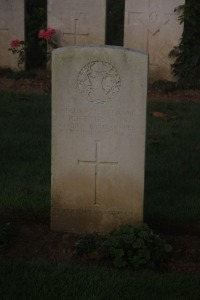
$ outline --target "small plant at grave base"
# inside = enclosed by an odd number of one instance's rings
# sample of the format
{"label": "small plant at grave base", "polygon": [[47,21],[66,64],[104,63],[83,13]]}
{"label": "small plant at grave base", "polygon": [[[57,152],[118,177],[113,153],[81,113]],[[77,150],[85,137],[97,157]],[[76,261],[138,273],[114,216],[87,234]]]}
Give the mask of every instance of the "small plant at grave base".
{"label": "small plant at grave base", "polygon": [[102,260],[111,262],[114,267],[119,269],[128,267],[134,270],[145,269],[145,268],[152,269],[158,267],[165,262],[168,256],[172,249],[172,247],[164,241],[156,234],[145,224],[135,226],[131,225],[124,225],[120,226],[111,232],[104,236],[101,236],[96,233],[80,236],[76,244],[76,250],[78,255],[82,255],[85,254],[90,255],[91,252],[98,251],[99,256]]}
{"label": "small plant at grave base", "polygon": [[56,30],[52,28],[48,28],[46,29],[41,29],[38,34],[38,38],[41,39],[40,45],[44,52],[46,51],[46,45],[47,47],[47,63],[51,58],[51,49],[56,49],[58,46],[57,42],[55,38]]}
{"label": "small plant at grave base", "polygon": [[18,66],[19,66],[25,62],[25,52],[26,46],[24,41],[21,41],[17,39],[16,40],[12,40],[10,44],[10,48],[7,50],[10,51],[14,54],[18,54]]}
{"label": "small plant at grave base", "polygon": [[104,255],[107,259],[111,259],[114,266],[118,268],[126,267],[130,267],[136,270],[144,268],[154,268],[160,265],[166,259],[168,254],[171,252],[172,248],[169,244],[166,243],[145,224],[135,226],[129,225],[124,225],[120,226],[107,235],[106,240],[102,243],[102,250]]}
{"label": "small plant at grave base", "polygon": [[103,237],[96,233],[88,233],[90,234],[85,234],[78,237],[76,244],[75,243],[76,252],[78,255],[89,254],[94,251],[95,251],[99,248],[102,243],[103,239]]}

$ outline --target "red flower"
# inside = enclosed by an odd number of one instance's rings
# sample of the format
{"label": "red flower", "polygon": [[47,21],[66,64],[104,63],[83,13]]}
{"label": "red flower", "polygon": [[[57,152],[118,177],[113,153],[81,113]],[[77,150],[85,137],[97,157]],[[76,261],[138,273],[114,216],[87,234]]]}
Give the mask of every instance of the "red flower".
{"label": "red flower", "polygon": [[16,40],[12,40],[11,42],[11,46],[12,48],[16,48],[20,46],[20,42],[17,38]]}
{"label": "red flower", "polygon": [[43,29],[41,29],[38,34],[38,38],[44,38],[45,34],[45,30]]}
{"label": "red flower", "polygon": [[55,34],[56,30],[55,32],[55,29],[51,28],[47,28],[47,32],[52,35]]}
{"label": "red flower", "polygon": [[56,34],[55,33],[55,29],[49,28],[45,31],[44,38],[45,39],[47,40],[52,37],[52,35]]}

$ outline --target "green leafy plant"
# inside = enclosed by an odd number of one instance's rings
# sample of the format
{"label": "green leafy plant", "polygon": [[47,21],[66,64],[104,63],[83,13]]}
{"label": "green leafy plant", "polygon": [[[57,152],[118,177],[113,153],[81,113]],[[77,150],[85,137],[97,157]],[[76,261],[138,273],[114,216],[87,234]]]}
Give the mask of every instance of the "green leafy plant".
{"label": "green leafy plant", "polygon": [[135,270],[146,268],[154,268],[159,266],[163,262],[167,259],[168,255],[171,251],[172,247],[164,241],[156,234],[145,224],[135,226],[131,225],[124,225],[120,226],[105,236],[101,236],[96,233],[80,236],[76,244],[76,250],[78,255],[89,254],[93,251],[98,251],[102,260],[110,261],[114,267],[119,268],[130,267]]}
{"label": "green leafy plant", "polygon": [[10,46],[10,48],[8,50],[12,52],[13,54],[17,54],[18,56],[18,66],[22,65],[23,63],[24,65],[25,59],[25,48],[26,50],[25,42],[23,41],[21,41],[17,39],[16,40],[12,40]]}
{"label": "green leafy plant", "polygon": [[79,255],[88,254],[92,252],[99,248],[102,242],[103,238],[103,237],[96,233],[90,233],[88,234],[87,234],[79,236],[75,245],[77,254]]}
{"label": "green leafy plant", "polygon": [[199,16],[200,12],[200,0],[188,0],[185,5],[182,5],[176,8],[177,11],[181,13],[179,19],[180,23],[184,23],[184,29],[181,40],[179,45],[173,48],[169,55],[171,57],[175,58],[175,62],[171,66],[172,70],[172,74],[177,78],[178,86],[182,88],[200,88],[200,33],[199,35],[200,20]]}
{"label": "green leafy plant", "polygon": [[52,28],[48,28],[46,29],[41,29],[38,34],[38,38],[41,39],[40,44],[42,50],[43,48],[45,52],[47,48],[47,63],[51,58],[51,53],[52,49],[56,49],[58,46],[55,36],[56,30]]}
{"label": "green leafy plant", "polygon": [[106,240],[102,243],[102,248],[104,255],[107,259],[111,259],[114,266],[120,268],[128,266],[136,270],[147,267],[148,268],[153,268],[157,266],[167,258],[167,255],[172,249],[170,245],[166,243],[145,224],[142,224],[137,226],[127,225],[123,225],[117,228],[107,235]]}

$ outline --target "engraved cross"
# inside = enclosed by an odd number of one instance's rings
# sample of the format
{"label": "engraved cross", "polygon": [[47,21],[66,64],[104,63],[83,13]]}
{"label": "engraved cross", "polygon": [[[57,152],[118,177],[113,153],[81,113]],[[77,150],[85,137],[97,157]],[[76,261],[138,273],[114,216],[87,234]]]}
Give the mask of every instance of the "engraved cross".
{"label": "engraved cross", "polygon": [[106,164],[112,166],[116,165],[119,163],[117,162],[103,161],[99,160],[98,151],[98,149],[99,141],[96,141],[95,144],[95,160],[87,160],[89,161],[83,160],[78,160],[78,164],[90,164],[94,165],[95,169],[95,177],[94,194],[94,205],[97,205],[97,189],[98,175],[98,171],[99,165]]}
{"label": "engraved cross", "polygon": [[8,31],[10,29],[6,28],[0,28],[1,31]]}
{"label": "engraved cross", "polygon": [[159,33],[161,27],[165,25],[170,21],[169,16],[175,13],[172,13],[163,11],[163,10],[162,6],[159,6],[155,5],[154,1],[150,0],[148,0],[146,7],[147,8],[143,10],[145,11],[139,11],[135,10],[131,11],[128,12],[128,24],[130,25],[135,23],[136,24],[140,23],[143,24],[146,29],[146,37],[147,35],[146,42],[146,51],[149,51],[149,41],[150,35],[154,36],[158,33]]}
{"label": "engraved cross", "polygon": [[88,37],[89,33],[80,33],[78,32],[78,28],[79,18],[75,17],[77,18],[74,18],[74,28],[73,32],[63,32],[63,36],[65,35],[72,36],[73,38],[73,44],[76,45],[77,45],[77,38],[80,36]]}

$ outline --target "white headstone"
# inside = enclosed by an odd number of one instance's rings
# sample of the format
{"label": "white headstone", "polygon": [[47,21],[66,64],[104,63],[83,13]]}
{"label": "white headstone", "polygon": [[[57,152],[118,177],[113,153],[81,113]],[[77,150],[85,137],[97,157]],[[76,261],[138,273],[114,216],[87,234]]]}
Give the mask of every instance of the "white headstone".
{"label": "white headstone", "polygon": [[144,164],[147,80],[148,58],[146,54],[119,47],[100,46],[74,47],[59,48],[53,51],[52,78],[52,229],[73,232],[106,232],[123,223],[137,223],[142,222],[143,216]]}
{"label": "white headstone", "polygon": [[173,48],[175,46],[179,45],[180,40],[183,30],[183,26],[178,19],[179,14],[174,10],[179,6],[184,4],[184,0],[173,0],[169,1],[165,0],[125,0],[125,17],[124,46],[141,50],[149,53],[149,77],[151,81],[160,80],[172,80],[171,71],[171,65],[174,61],[168,57],[169,53]]}
{"label": "white headstone", "polygon": [[79,45],[92,44],[105,45],[105,35],[106,13],[106,0],[48,0],[48,27],[54,28],[56,31],[56,36],[59,46]]}
{"label": "white headstone", "polygon": [[18,66],[17,62],[18,56],[17,54],[13,55],[8,49],[12,40],[16,40],[16,39],[25,41],[24,40],[24,0],[0,0],[0,43],[1,47],[0,54],[0,68],[10,68],[14,70],[18,70]]}

